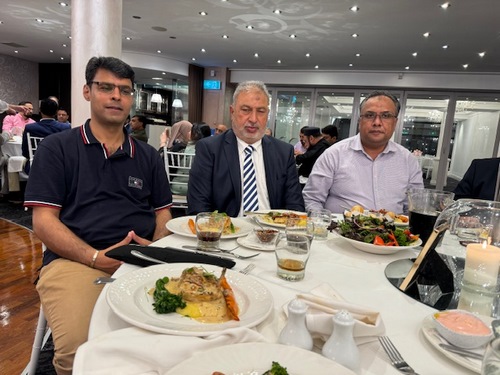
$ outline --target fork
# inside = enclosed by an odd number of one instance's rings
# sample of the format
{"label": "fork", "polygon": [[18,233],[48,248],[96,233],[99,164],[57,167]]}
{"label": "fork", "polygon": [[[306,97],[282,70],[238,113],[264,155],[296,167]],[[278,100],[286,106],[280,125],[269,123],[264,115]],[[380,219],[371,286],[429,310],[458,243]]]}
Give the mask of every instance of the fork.
{"label": "fork", "polygon": [[253,263],[251,263],[248,265],[243,269],[239,271],[241,273],[245,275],[247,275],[257,266]]}
{"label": "fork", "polygon": [[409,374],[418,375],[408,364],[403,358],[392,342],[388,337],[384,336],[380,336],[378,339],[384,350],[388,356],[392,364],[396,369],[402,373]]}

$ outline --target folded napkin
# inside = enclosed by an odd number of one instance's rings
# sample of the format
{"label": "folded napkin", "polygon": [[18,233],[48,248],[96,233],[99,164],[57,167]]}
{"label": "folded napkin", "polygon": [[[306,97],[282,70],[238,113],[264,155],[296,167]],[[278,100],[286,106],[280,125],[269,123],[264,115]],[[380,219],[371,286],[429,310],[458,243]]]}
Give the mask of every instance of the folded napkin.
{"label": "folded napkin", "polygon": [[23,156],[10,156],[8,162],[8,172],[10,173],[21,172],[27,159]]}
{"label": "folded napkin", "polygon": [[[315,288],[308,294],[297,294],[297,298],[301,300],[309,306],[306,315],[306,325],[313,338],[319,338],[325,341],[331,336],[334,327],[332,318],[339,310],[345,310],[349,312],[355,321],[353,335],[357,343],[359,344],[375,340],[377,336],[384,334],[385,328],[380,313],[345,301],[330,285],[324,283]],[[287,315],[287,304],[284,308]]]}
{"label": "folded napkin", "polygon": [[236,263],[232,260],[222,257],[205,254],[199,252],[187,251],[167,247],[165,248],[149,246],[145,246],[134,244],[121,246],[107,252],[106,256],[132,264],[144,267],[157,264],[153,262],[135,257],[131,253],[132,250],[137,250],[146,255],[168,263],[198,263],[215,265],[227,268],[232,268]]}
{"label": "folded napkin", "polygon": [[[165,374],[173,367],[197,352],[220,346],[248,342],[263,342],[267,341],[260,333],[248,328],[242,328],[228,329],[203,338],[199,337],[180,336],[159,334],[133,327],[111,332],[97,337],[80,346],[77,351],[73,368],[73,375],[83,374],[88,375],[103,375],[118,374],[122,375],[143,374]],[[207,374],[212,373],[213,369],[207,369]]]}

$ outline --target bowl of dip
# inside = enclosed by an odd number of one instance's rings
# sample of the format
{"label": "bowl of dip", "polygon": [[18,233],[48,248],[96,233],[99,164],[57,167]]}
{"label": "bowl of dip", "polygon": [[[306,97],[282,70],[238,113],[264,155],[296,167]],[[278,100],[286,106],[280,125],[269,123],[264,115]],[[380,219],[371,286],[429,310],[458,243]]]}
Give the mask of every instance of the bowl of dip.
{"label": "bowl of dip", "polygon": [[446,310],[433,314],[433,318],[437,332],[451,344],[466,349],[470,349],[477,348],[487,343],[492,337],[492,328],[484,322],[479,316],[463,310]]}

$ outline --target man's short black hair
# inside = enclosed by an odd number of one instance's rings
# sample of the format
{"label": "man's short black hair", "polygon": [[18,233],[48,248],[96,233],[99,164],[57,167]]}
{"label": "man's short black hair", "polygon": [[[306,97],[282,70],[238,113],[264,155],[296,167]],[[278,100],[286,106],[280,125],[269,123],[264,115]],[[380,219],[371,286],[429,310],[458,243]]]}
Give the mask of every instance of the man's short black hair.
{"label": "man's short black hair", "polygon": [[338,130],[336,126],[332,125],[328,125],[321,129],[321,131],[322,133],[328,135],[333,138],[334,137],[338,138]]}
{"label": "man's short black hair", "polygon": [[58,110],[58,105],[54,100],[47,98],[44,99],[40,101],[40,111],[43,115],[51,117],[55,116]]}
{"label": "man's short black hair", "polygon": [[145,128],[148,123],[148,120],[146,116],[140,115],[134,115],[133,117],[132,115],[132,119],[134,117],[138,119],[138,121],[142,123],[144,128]]}
{"label": "man's short black hair", "polygon": [[118,77],[122,79],[130,79],[133,86],[134,83],[135,75],[134,70],[127,64],[121,60],[117,58],[113,57],[92,57],[88,62],[86,67],[85,76],[87,85],[91,85],[91,83],[94,79],[98,69],[103,69],[109,71]]}

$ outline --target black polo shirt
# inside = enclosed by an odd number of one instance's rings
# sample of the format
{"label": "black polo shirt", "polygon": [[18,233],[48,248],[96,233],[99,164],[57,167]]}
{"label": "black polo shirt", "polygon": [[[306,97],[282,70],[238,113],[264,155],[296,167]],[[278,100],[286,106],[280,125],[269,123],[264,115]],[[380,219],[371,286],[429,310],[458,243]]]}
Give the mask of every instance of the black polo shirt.
{"label": "black polo shirt", "polygon": [[[113,155],[108,155],[105,145],[100,143],[91,132],[88,120],[84,125],[70,130],[52,135],[40,143],[31,170],[25,194],[25,207],[44,206],[60,210],[60,219],[73,233],[96,249],[104,249],[124,239],[129,231],[133,230],[141,237],[151,239],[154,233],[156,220],[155,211],[171,207],[172,198],[163,162],[156,150],[148,144],[134,139],[125,133],[125,140],[121,147]],[[49,250],[44,253],[44,265],[58,257]]]}

